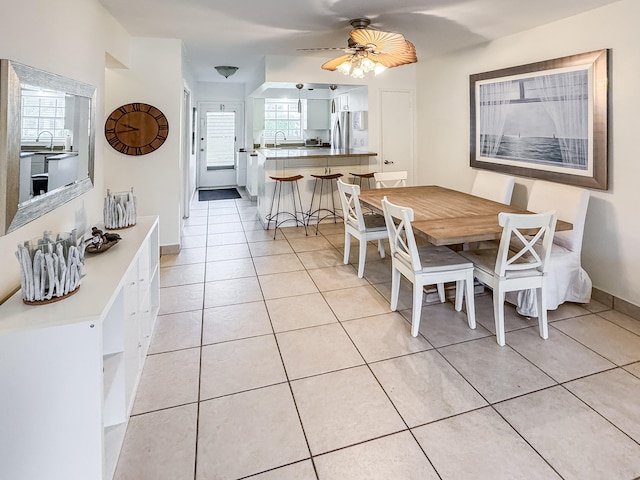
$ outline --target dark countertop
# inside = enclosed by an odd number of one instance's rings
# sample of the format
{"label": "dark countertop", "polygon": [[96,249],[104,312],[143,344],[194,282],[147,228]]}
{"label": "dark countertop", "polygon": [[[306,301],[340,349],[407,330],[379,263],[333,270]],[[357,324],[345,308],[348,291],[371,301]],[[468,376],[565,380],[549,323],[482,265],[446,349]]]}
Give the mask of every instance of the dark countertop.
{"label": "dark countertop", "polygon": [[34,150],[36,151],[20,151],[20,158],[22,158],[36,155],[40,155],[45,156],[49,159],[56,160],[61,160],[70,157],[77,156],[79,152],[67,152],[62,150],[50,151]]}
{"label": "dark countertop", "polygon": [[306,147],[288,148],[285,147],[276,149],[272,148],[259,149],[255,151],[263,156],[268,160],[303,158],[325,158],[330,156],[351,157],[377,156],[377,153],[364,150],[352,149],[337,149],[317,147]]}
{"label": "dark countertop", "polygon": [[78,152],[65,152],[67,153],[62,153],[50,156],[47,157],[47,160],[63,160],[67,158],[78,156]]}

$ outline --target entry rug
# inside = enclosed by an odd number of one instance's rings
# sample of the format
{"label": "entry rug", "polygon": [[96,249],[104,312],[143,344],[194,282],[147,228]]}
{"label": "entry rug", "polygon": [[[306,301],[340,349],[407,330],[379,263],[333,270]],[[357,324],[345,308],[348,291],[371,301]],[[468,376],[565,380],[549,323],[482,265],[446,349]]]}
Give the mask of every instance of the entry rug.
{"label": "entry rug", "polygon": [[199,190],[199,201],[208,201],[230,199],[242,198],[236,188],[222,188],[224,189]]}

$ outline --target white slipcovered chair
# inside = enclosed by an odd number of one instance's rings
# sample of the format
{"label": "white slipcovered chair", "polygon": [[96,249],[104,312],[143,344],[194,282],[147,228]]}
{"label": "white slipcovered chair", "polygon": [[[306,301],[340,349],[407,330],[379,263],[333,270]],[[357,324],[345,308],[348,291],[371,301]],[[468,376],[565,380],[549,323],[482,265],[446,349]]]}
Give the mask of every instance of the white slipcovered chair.
{"label": "white slipcovered chair", "polygon": [[404,187],[406,186],[406,182],[408,175],[408,171],[398,171],[394,172],[374,172],[374,178],[376,182],[376,188],[383,188]]}
{"label": "white slipcovered chair", "polygon": [[350,251],[350,241],[352,236],[359,240],[359,251],[358,274],[359,279],[363,277],[366,257],[366,250],[367,242],[373,240],[377,240],[380,257],[384,258],[385,254],[383,240],[389,237],[388,235],[383,215],[375,213],[367,214],[363,214],[359,199],[360,189],[359,185],[344,183],[340,177],[337,181],[342,208],[345,230],[344,265],[348,264]]}
{"label": "white slipcovered chair", "polygon": [[455,306],[456,312],[461,310],[464,293],[466,293],[466,303],[468,324],[471,329],[476,329],[473,278],[474,267],[472,263],[466,260],[448,247],[431,245],[417,246],[411,224],[414,218],[414,214],[411,208],[399,206],[389,202],[385,196],[382,201],[384,215],[389,237],[392,260],[392,282],[390,307],[392,311],[397,310],[401,274],[407,278],[413,285],[413,292],[411,333],[414,337],[418,336],[422,305],[423,289],[424,285],[440,284],[447,282],[456,282],[456,293]]}
{"label": "white slipcovered chair", "polygon": [[508,205],[510,205],[515,182],[515,177],[501,174],[485,170],[478,170],[472,187],[471,194],[480,197]]}
{"label": "white slipcovered chair", "polygon": [[[475,177],[471,192],[472,195],[480,197],[507,205],[510,205],[515,182],[515,177],[484,170],[478,170]],[[463,245],[463,250],[472,250],[482,248],[498,248],[498,241],[487,241],[467,243]]]}
{"label": "white slipcovered chair", "polygon": [[[532,186],[529,197],[527,209],[532,212],[543,212],[551,209],[555,210],[559,219],[573,224],[573,229],[568,231],[560,231],[555,233],[552,246],[548,272],[547,289],[547,309],[552,310],[557,309],[559,305],[565,302],[588,303],[591,297],[592,283],[590,277],[581,265],[581,252],[586,215],[590,194],[588,190],[571,186],[543,181],[535,181]],[[530,317],[538,317],[534,292],[530,290],[525,290],[509,296],[508,300],[517,305],[517,310],[519,314]]]}
{"label": "white slipcovered chair", "polygon": [[[499,223],[503,230],[498,249],[483,249],[460,252],[460,255],[471,261],[474,266],[474,276],[481,282],[493,290],[494,317],[497,343],[501,346],[505,345],[504,312],[505,293],[531,288],[540,314],[538,319],[540,335],[544,339],[548,338],[547,313],[547,273],[550,264],[549,260],[557,218],[555,212],[532,214],[514,214],[502,212],[498,216]],[[531,235],[531,229],[536,232]]]}

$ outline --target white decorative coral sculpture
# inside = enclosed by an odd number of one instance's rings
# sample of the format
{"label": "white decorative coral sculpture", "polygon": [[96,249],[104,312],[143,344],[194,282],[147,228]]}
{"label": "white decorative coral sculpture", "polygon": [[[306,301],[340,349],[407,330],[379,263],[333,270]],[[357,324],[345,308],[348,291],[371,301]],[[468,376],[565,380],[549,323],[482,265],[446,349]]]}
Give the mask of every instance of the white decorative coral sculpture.
{"label": "white decorative coral sculpture", "polygon": [[130,192],[124,192],[112,194],[110,190],[107,190],[107,195],[104,202],[104,223],[106,228],[126,228],[136,224],[136,200],[132,188]]}

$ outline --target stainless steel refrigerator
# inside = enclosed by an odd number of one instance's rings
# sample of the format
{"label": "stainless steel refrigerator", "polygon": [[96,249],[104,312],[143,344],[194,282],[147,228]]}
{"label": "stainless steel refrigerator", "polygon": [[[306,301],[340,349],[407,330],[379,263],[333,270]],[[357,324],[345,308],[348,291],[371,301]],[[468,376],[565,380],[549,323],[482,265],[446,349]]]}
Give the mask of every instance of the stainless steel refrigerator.
{"label": "stainless steel refrigerator", "polygon": [[350,146],[352,125],[351,124],[351,112],[347,111],[340,111],[332,115],[332,135],[331,140],[333,149],[342,149],[347,150]]}

